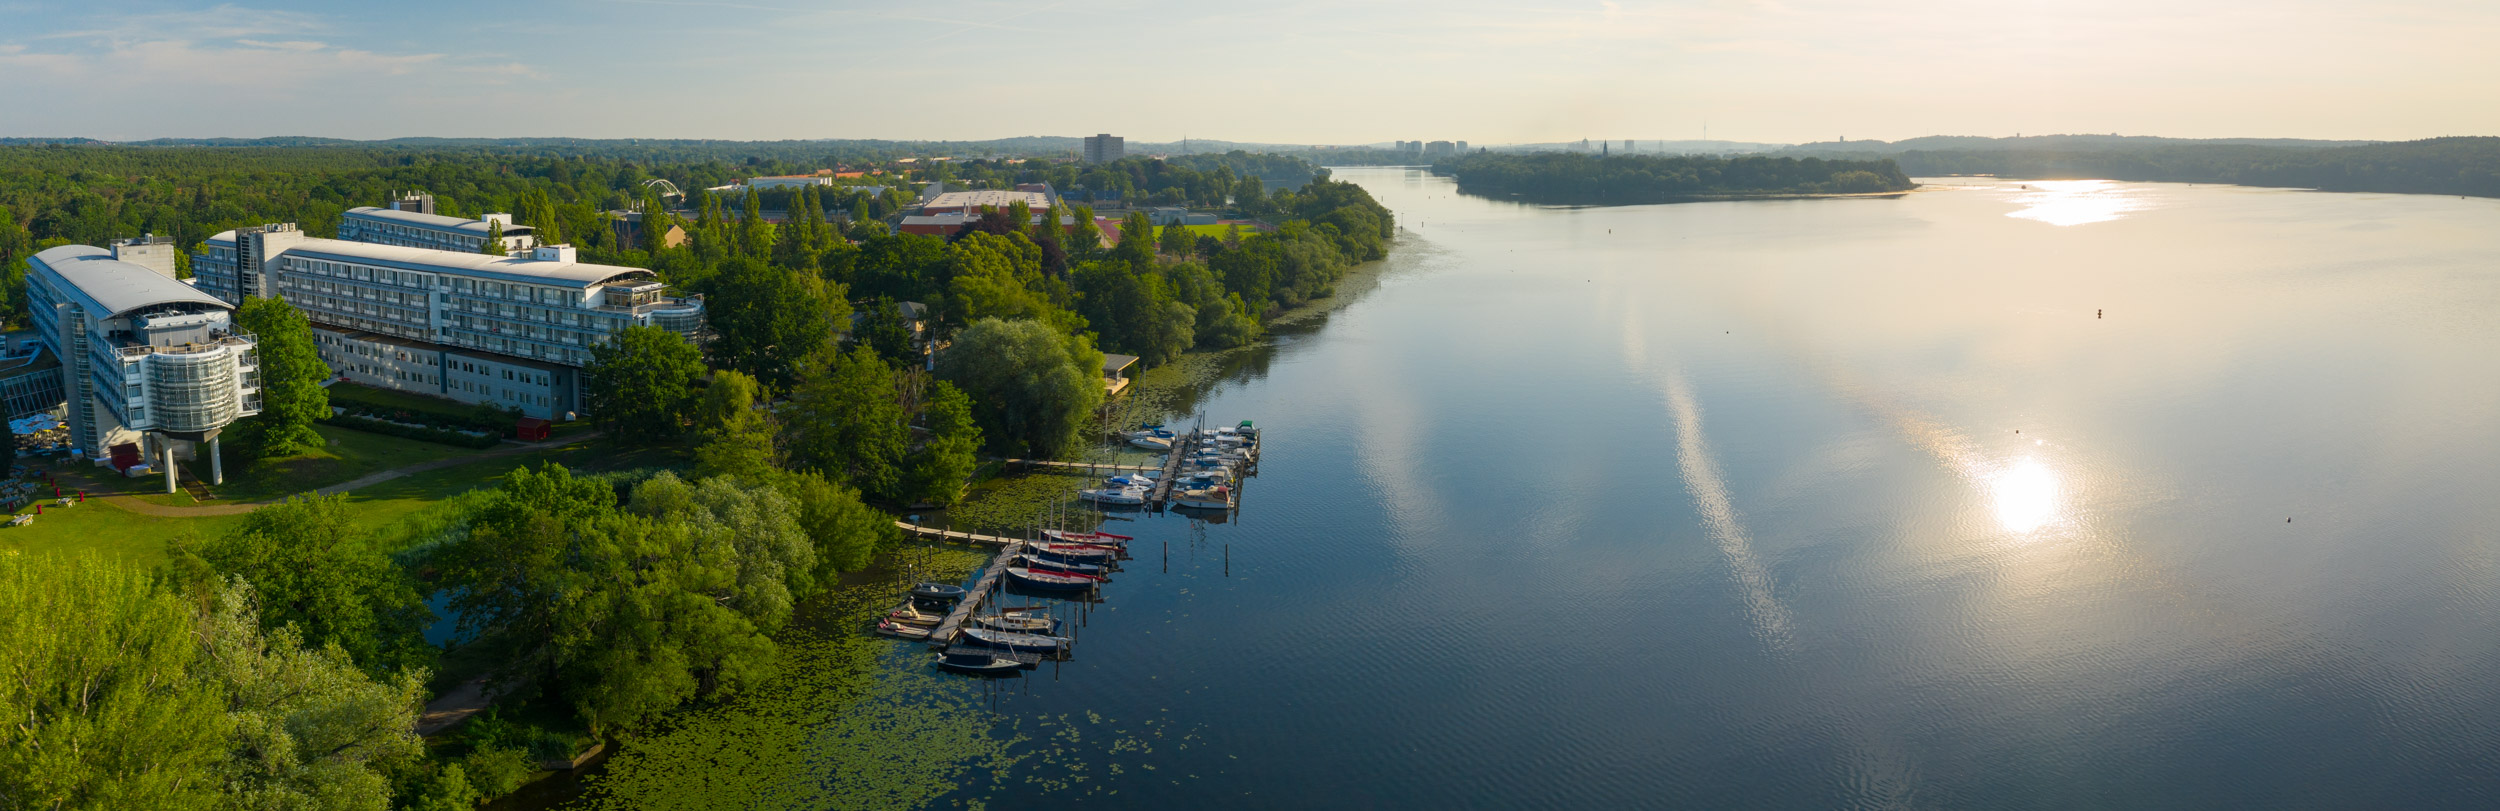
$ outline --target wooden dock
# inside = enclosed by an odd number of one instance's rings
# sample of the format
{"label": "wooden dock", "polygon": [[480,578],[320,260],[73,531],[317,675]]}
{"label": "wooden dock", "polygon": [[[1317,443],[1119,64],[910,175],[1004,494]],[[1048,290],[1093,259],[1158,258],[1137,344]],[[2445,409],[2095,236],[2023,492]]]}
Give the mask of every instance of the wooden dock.
{"label": "wooden dock", "polygon": [[1123,465],[1107,463],[1077,462],[1070,462],[1046,460],[1010,459],[1004,461],[1009,467],[1044,468],[1081,471],[1089,473],[1110,472],[1154,472],[1162,468],[1148,465]]}
{"label": "wooden dock", "polygon": [[1010,539],[980,575],[975,584],[967,588],[967,593],[929,636],[929,644],[934,647],[943,648],[949,645],[961,627],[978,609],[984,600],[994,592],[1006,571],[1022,549],[1023,541]]}
{"label": "wooden dock", "polygon": [[895,525],[911,537],[957,542],[974,543],[1004,547],[1022,544],[1021,539],[941,529],[904,521],[896,521]]}
{"label": "wooden dock", "polygon": [[1196,444],[1197,432],[1193,430],[1174,441],[1163,468],[1149,496],[1148,506],[1156,510],[1162,510],[1177,479],[1177,474],[1185,458]]}

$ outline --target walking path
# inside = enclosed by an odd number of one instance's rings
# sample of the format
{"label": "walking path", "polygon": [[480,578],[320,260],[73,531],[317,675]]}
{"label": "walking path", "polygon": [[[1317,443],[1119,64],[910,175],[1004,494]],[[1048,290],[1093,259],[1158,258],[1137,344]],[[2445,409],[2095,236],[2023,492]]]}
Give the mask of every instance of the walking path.
{"label": "walking path", "polygon": [[[571,445],[599,436],[599,432],[592,431],[569,437],[537,443],[509,445],[475,455],[451,457],[373,473],[342,483],[318,488],[312,492],[319,495],[332,495],[351,491],[414,474],[460,465]],[[132,495],[108,495],[89,499],[100,501],[126,511],[146,516],[176,518],[223,516],[247,513],[284,498],[248,503],[198,506],[176,506],[153,503]],[[70,473],[70,477],[83,478],[80,474]]]}

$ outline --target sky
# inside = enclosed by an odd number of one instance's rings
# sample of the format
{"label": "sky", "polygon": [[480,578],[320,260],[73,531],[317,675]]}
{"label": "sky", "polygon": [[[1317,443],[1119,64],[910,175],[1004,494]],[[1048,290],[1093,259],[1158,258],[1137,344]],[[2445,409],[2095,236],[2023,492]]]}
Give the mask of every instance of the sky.
{"label": "sky", "polygon": [[369,139],[407,136],[776,139],[849,138],[968,139],[1109,132],[1152,143],[1190,137],[1266,143],[1352,144],[1423,139],[1489,144],[1637,138],[1773,142],[2060,133],[2391,140],[2500,132],[2500,9],[2496,0],[1696,0],[1680,2],[1145,2],[1138,0],[831,3],[794,0],[552,0],[310,3],[0,2],[0,136],[80,136],[110,139],[300,135]]}

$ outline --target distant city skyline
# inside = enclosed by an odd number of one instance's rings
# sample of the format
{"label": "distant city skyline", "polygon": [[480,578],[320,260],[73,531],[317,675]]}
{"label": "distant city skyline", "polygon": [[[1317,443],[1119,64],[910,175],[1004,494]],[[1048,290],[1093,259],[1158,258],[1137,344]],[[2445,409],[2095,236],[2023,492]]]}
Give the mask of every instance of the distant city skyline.
{"label": "distant city skyline", "polygon": [[1489,144],[1641,139],[1793,142],[2029,133],[2397,140],[2500,132],[2500,110],[2483,103],[2500,73],[2500,4],[2452,0],[2358,4],[2305,0],[2052,4],[1947,0],[1882,6],[1826,0],[1244,5],[1106,0],[1081,6],[976,2],[933,9],[857,2],[813,9],[769,0],[635,0],[351,6],[285,0],[247,5],[128,1],[73,4],[0,2],[0,137],[507,137],[969,140],[1110,132],[1144,144],[1206,138],[1255,143],[1364,144],[1419,138]]}

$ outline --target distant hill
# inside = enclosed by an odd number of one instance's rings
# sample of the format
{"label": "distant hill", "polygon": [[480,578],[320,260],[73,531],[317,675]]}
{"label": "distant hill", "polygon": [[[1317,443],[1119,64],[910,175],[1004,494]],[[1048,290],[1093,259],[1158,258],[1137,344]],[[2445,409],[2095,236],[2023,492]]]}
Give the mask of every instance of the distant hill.
{"label": "distant hill", "polygon": [[2194,142],[2113,149],[2016,150],[1984,149],[1910,150],[1890,156],[1911,176],[1988,175],[2025,178],[2102,178],[2118,180],[2211,183],[2361,192],[2420,193],[2500,197],[2500,137],[2452,137],[2412,141],[2324,147],[2294,147]]}
{"label": "distant hill", "polygon": [[2058,134],[2050,135],[2007,137],[1962,136],[1928,136],[1890,142],[1877,140],[1815,142],[1784,147],[1779,152],[1792,155],[1833,154],[1863,155],[1946,150],[1977,151],[2111,151],[2180,146],[2253,146],[2287,148],[2327,148],[2365,145],[2377,142],[2266,138],[2234,138],[2194,139],[2108,134]]}

